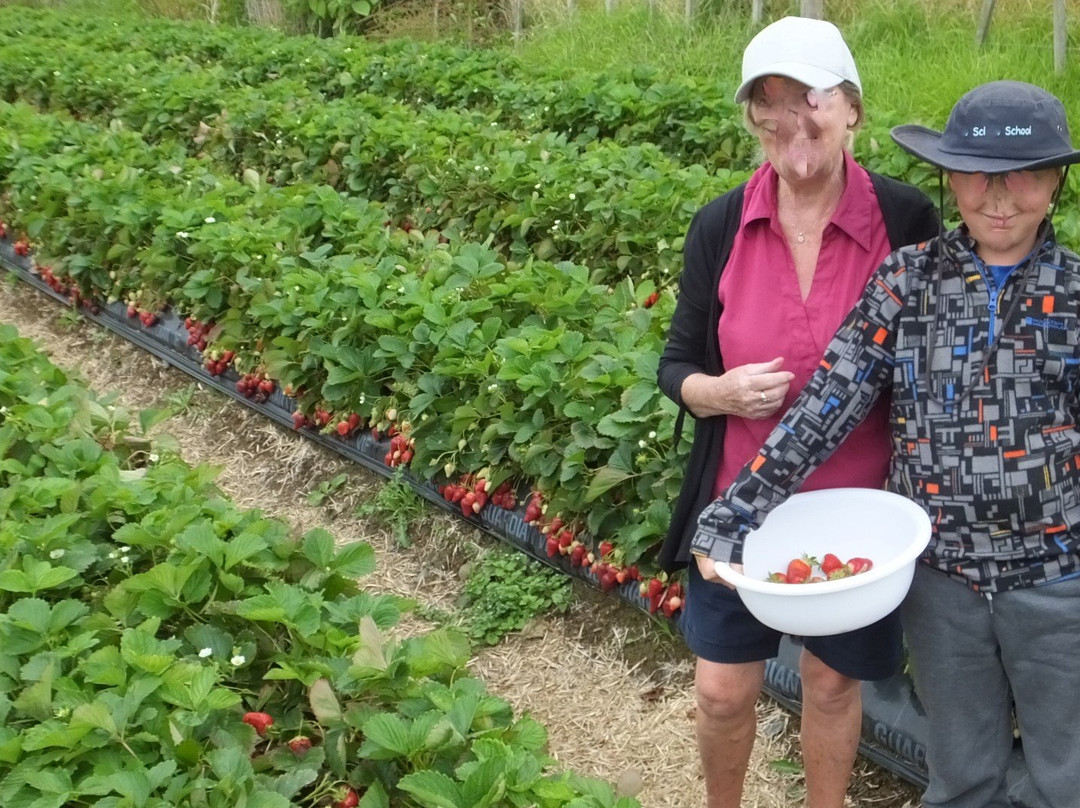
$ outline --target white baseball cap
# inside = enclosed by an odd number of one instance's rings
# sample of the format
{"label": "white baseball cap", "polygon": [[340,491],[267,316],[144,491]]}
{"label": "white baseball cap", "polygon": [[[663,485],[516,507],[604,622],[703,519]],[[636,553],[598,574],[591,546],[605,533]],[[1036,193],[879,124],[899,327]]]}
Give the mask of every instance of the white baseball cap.
{"label": "white baseball cap", "polygon": [[744,51],[742,65],[742,81],[735,95],[735,102],[740,103],[747,99],[753,82],[759,78],[772,75],[784,76],[800,82],[812,88],[831,88],[845,81],[853,83],[861,93],[862,87],[853,57],[838,28],[830,22],[809,18],[789,16],[781,19],[764,28],[753,38]]}

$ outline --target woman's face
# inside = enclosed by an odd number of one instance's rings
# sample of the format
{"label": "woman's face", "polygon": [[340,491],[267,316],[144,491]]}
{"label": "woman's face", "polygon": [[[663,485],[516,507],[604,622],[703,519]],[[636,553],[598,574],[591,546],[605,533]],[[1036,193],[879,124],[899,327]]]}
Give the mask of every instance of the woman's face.
{"label": "woman's face", "polygon": [[849,129],[858,122],[858,111],[846,94],[838,87],[826,89],[814,89],[786,77],[769,76],[756,83],[750,96],[748,114],[757,131],[758,137],[765,155],[782,179],[793,184],[823,180],[842,170],[844,149]]}
{"label": "woman's face", "polygon": [[976,243],[976,252],[985,263],[999,265],[1012,265],[1021,261],[1033,248],[1037,233],[1051,203],[1059,181],[1059,169],[1051,168],[1034,171],[1020,171],[997,175],[948,173],[949,184],[956,198],[957,206],[971,236]]}

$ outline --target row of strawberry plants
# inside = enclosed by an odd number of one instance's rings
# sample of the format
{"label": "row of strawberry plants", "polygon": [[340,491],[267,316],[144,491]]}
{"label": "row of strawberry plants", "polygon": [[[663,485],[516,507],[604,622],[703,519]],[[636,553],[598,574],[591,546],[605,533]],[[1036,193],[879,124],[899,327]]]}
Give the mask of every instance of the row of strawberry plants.
{"label": "row of strawberry plants", "polygon": [[[216,368],[225,351],[236,370],[249,375],[266,373],[294,394],[303,413],[359,414],[367,425],[395,423],[408,434],[411,468],[424,478],[488,469],[495,485],[508,477],[533,484],[549,504],[547,520],[559,517],[574,534],[585,528],[597,539],[616,537],[624,561],[635,562],[663,534],[679,479],[679,463],[670,463],[672,408],[655,387],[655,369],[673,299],[649,283],[595,286],[582,266],[535,261],[508,264],[485,244],[443,242],[438,235],[381,226],[385,213],[378,204],[345,199],[327,188],[255,186],[213,175],[204,163],[148,148],[133,132],[120,134],[0,104],[0,121],[10,136],[0,147],[0,179],[7,187],[5,215],[12,230],[29,232],[50,281],[91,301],[133,297],[132,305],[148,314],[166,304],[192,318],[191,326]],[[325,236],[337,223],[352,242],[336,244]],[[295,225],[305,220],[319,225],[304,231]]]}
{"label": "row of strawberry plants", "polygon": [[230,30],[208,26],[164,22],[124,21],[43,10],[0,18],[0,33],[15,37],[37,36],[62,41],[90,41],[100,50],[138,50],[158,59],[174,57],[197,65],[212,62],[225,69],[235,83],[254,86],[283,77],[300,81],[324,97],[337,98],[364,92],[393,97],[418,107],[430,104],[447,109],[471,108],[492,112],[510,128],[549,129],[583,141],[614,137],[624,144],[650,142],[680,162],[701,163],[709,167],[747,168],[756,152],[733,103],[709,81],[687,77],[671,78],[643,65],[599,74],[566,76],[538,66],[521,64],[514,56],[503,52],[442,44],[419,44],[402,40],[378,44],[351,37],[314,41],[305,37],[288,37],[270,30]]}
{"label": "row of strawberry plants", "polygon": [[713,177],[700,167],[679,168],[652,146],[623,146],[608,140],[581,146],[552,133],[530,136],[506,129],[480,115],[430,109],[425,113],[369,93],[323,103],[287,82],[264,86],[258,94],[247,88],[228,88],[221,69],[193,70],[167,63],[142,62],[140,53],[107,54],[74,44],[59,51],[51,41],[28,39],[0,52],[0,93],[38,105],[137,129],[152,141],[180,138],[194,151],[241,175],[245,170],[279,185],[317,178],[353,193],[387,202],[393,219],[462,234],[478,241],[493,235],[497,247],[518,258],[534,254],[546,260],[571,260],[592,267],[597,280],[609,281],[628,276],[670,280],[680,267],[682,235],[693,209],[743,178],[725,171]]}
{"label": "row of strawberry plants", "polygon": [[[0,326],[0,544],[0,801],[5,805],[255,805],[360,808],[399,806],[557,806],[634,808],[636,801],[616,798],[607,784],[558,772],[544,752],[546,730],[529,717],[515,718],[509,705],[463,673],[470,651],[462,636],[446,628],[397,643],[381,635],[396,624],[407,601],[359,589],[356,579],[374,570],[374,553],[362,542],[336,548],[333,536],[320,528],[298,535],[278,520],[234,506],[213,486],[213,469],[187,466],[174,452],[133,432],[131,415],[70,379],[9,326]],[[137,418],[143,431],[162,415],[146,411]]]}
{"label": "row of strawberry plants", "polygon": [[[572,77],[515,62],[512,56],[500,52],[404,42],[373,44],[352,37],[314,44],[310,40],[242,29],[230,33],[219,28],[160,23],[145,29],[95,17],[59,17],[45,11],[28,19],[0,16],[0,31],[8,31],[14,43],[24,28],[52,39],[51,50],[63,50],[85,30],[90,38],[101,35],[121,51],[131,43],[146,49],[149,60],[177,57],[190,68],[194,64],[185,51],[216,63],[234,85],[253,88],[286,80],[324,98],[337,99],[383,93],[432,115],[431,103],[452,110],[475,109],[477,121],[497,121],[507,128],[552,134],[556,142],[576,132],[579,147],[596,136],[614,138],[622,144],[654,145],[676,161],[694,161],[707,171],[720,172],[720,191],[740,180],[758,159],[754,141],[741,127],[741,112],[708,80],[665,76],[642,65],[619,73]],[[479,221],[509,239],[515,224],[553,236],[538,243],[541,257],[572,257],[580,262],[596,264],[588,233],[568,238],[565,225],[593,212],[586,205],[560,206],[560,197],[548,195],[541,206],[522,196],[532,179],[543,180],[544,171],[532,172],[514,187],[481,182],[461,169],[444,177],[436,171],[420,189],[427,192],[446,179],[449,191],[473,187],[509,204],[510,211],[498,211],[490,222]],[[872,170],[911,182],[937,197],[937,173],[893,146],[887,132],[897,121],[873,119],[854,144],[857,159]],[[672,234],[651,232],[635,240],[635,221],[653,221],[657,212],[673,222],[673,232],[684,226],[695,204],[664,213],[647,204],[637,213],[633,193],[621,198],[616,210],[630,205],[631,214],[613,217],[607,209],[609,187],[598,187],[592,200],[605,226],[629,226],[630,237],[615,258],[632,269],[640,268],[634,245],[671,245]],[[337,156],[350,140],[347,136],[315,152],[319,159],[304,161],[307,140],[321,129],[317,125],[304,127],[300,139],[293,142],[291,169],[324,171],[341,180]],[[1059,232],[1066,242],[1080,243],[1080,211],[1072,185],[1063,194]],[[497,170],[502,158],[521,159],[520,149],[479,151],[462,159],[456,168],[474,166],[478,172]],[[411,152],[398,150],[400,175],[387,183],[388,192],[410,185],[426,168]],[[613,160],[600,162],[601,177],[606,165],[670,172],[672,168],[634,154],[625,162],[617,151]],[[263,130],[235,126],[225,116],[222,128],[234,150],[238,141]],[[417,211],[437,210],[444,193],[427,200],[413,192]],[[692,178],[688,194],[693,204],[706,197]],[[453,141],[460,132],[451,126],[439,134]],[[657,262],[666,267],[668,257],[660,246]],[[362,145],[379,150],[380,137]],[[551,141],[540,146],[541,154],[551,154]],[[446,219],[428,216],[433,227]],[[574,165],[576,155],[570,154],[564,164]]]}

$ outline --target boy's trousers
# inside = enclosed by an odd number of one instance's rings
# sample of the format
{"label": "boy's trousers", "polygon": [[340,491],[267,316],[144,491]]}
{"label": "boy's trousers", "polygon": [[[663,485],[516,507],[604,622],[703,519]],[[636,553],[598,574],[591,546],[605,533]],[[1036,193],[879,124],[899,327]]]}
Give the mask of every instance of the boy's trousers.
{"label": "boy's trousers", "polygon": [[1012,706],[1014,701],[1029,777],[1023,803],[1031,808],[1078,808],[1077,778],[1080,771],[1080,580],[1074,579],[984,597],[958,581],[920,564],[901,613],[912,660],[916,691],[928,714],[927,760],[930,774],[924,808],[1014,808],[1006,792],[1006,773],[1013,744]]}

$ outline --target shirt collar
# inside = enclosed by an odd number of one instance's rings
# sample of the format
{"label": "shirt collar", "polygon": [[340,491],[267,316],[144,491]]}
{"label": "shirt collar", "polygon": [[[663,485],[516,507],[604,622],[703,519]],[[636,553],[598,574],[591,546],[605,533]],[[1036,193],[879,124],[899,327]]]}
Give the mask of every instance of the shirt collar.
{"label": "shirt collar", "polygon": [[[869,175],[845,149],[844,154],[846,183],[844,190],[829,223],[840,229],[867,252],[871,247],[873,217],[872,212],[877,201]],[[748,185],[741,226],[745,228],[750,222],[762,219],[773,222],[777,215],[777,191],[778,175],[770,163],[766,162],[755,172]],[[776,221],[776,228],[779,233],[779,225]]]}

